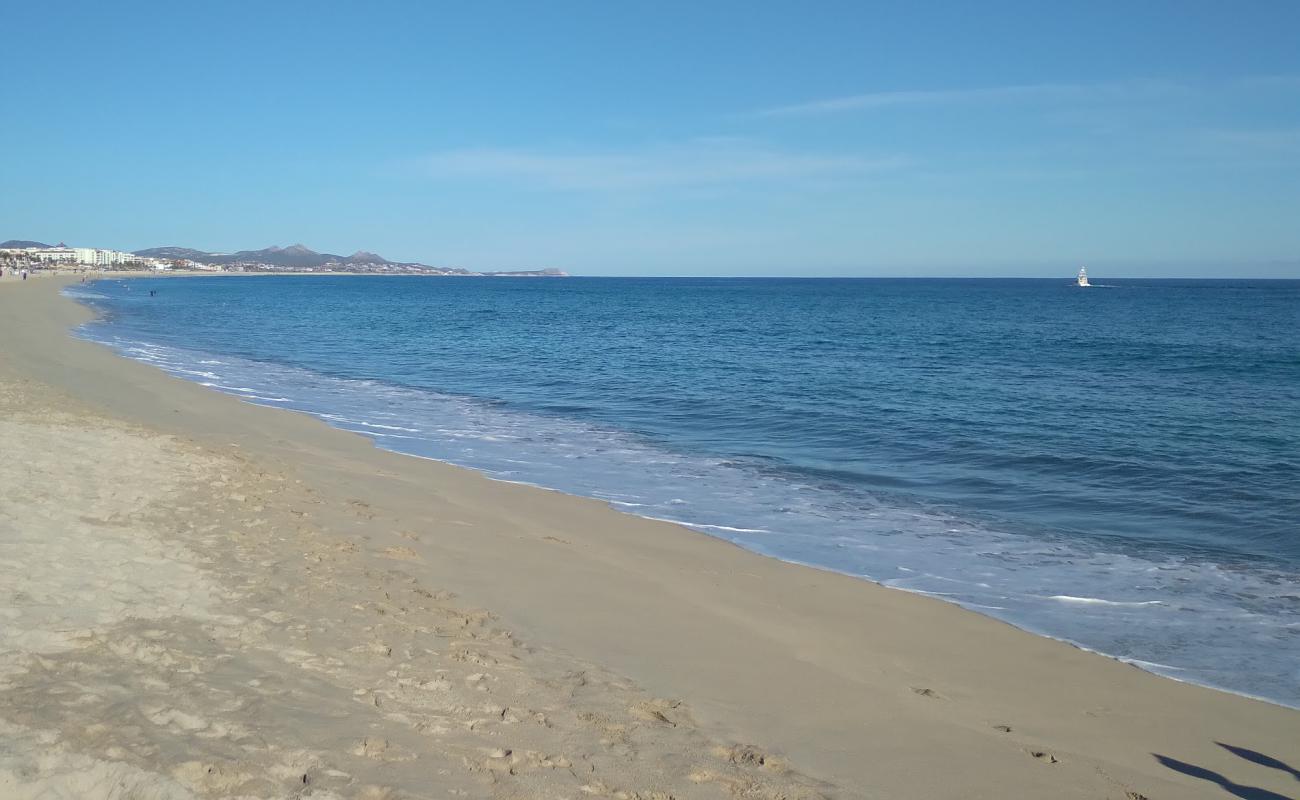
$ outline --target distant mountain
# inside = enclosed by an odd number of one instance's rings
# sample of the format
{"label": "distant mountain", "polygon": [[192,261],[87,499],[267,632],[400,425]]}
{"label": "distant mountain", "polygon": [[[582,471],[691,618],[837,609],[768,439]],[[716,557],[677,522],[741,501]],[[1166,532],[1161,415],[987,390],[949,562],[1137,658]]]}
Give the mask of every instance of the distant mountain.
{"label": "distant mountain", "polygon": [[373,252],[360,250],[349,256],[317,252],[299,243],[287,247],[273,246],[258,250],[244,250],[231,253],[215,253],[180,247],[159,247],[135,251],[135,256],[190,261],[208,265],[269,269],[279,268],[294,271],[313,270],[358,271],[372,273],[427,273],[449,275],[470,275],[481,274],[505,276],[533,276],[562,277],[566,274],[557,269],[512,271],[493,273],[475,273],[459,268],[437,267],[415,262],[392,262]]}
{"label": "distant mountain", "polygon": [[341,263],[344,259],[340,256],[316,252],[301,244],[296,244],[283,248],[276,246],[254,251],[239,251],[228,256],[223,256],[224,260],[214,261],[209,263],[256,263],[290,267],[318,267],[330,263]]}
{"label": "distant mountain", "polygon": [[214,253],[179,247],[158,247],[134,252],[139,256],[172,259],[183,259],[211,265],[256,264],[296,268],[319,267],[329,264],[362,263],[391,263],[371,253],[359,252],[349,257],[317,252],[300,243],[286,247],[273,246],[258,250],[244,250],[231,253]]}
{"label": "distant mountain", "polygon": [[181,259],[198,261],[205,264],[204,259],[211,256],[220,255],[183,247],[157,247],[133,252],[136,255],[149,258],[172,259]]}
{"label": "distant mountain", "polygon": [[48,248],[52,246],[37,241],[23,240],[8,240],[0,243],[0,248],[5,249],[43,248]]}
{"label": "distant mountain", "polygon": [[484,273],[486,275],[498,277],[569,277],[567,272],[554,268],[547,268],[536,270],[523,270],[492,272]]}

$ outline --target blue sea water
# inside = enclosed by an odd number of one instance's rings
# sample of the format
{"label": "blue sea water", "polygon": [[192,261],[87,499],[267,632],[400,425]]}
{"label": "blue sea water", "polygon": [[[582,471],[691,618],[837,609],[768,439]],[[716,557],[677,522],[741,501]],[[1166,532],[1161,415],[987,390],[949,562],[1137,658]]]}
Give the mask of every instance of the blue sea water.
{"label": "blue sea water", "polygon": [[765,554],[944,598],[1025,628],[1127,660],[1158,673],[1300,706],[1300,281],[1106,281],[1085,291],[1064,280],[563,279],[347,277],[225,277],[98,282],[68,291],[103,314],[81,334],[172,373],[256,403],[312,413],[390,449],[471,467],[493,476],[603,499],[622,511],[682,523]]}

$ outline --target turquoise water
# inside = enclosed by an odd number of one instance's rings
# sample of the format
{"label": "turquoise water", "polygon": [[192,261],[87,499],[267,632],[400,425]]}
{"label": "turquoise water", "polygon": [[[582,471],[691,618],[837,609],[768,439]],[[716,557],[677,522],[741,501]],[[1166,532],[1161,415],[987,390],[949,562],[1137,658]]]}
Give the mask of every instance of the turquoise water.
{"label": "turquoise water", "polygon": [[468,278],[225,277],[98,282],[69,292],[105,313],[82,334],[181,376],[258,403],[308,412],[373,438],[379,446],[476,468],[496,477],[597,497],[628,513],[673,520],[775,557],[829,568],[927,594],[1184,679],[1300,705],[1300,281],[1110,281],[1084,291],[1063,280],[474,279]]}

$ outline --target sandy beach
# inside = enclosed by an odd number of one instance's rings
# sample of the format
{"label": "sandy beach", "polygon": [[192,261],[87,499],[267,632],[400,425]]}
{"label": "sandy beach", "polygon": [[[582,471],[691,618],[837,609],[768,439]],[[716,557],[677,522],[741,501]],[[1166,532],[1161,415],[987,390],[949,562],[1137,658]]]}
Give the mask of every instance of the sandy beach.
{"label": "sandy beach", "polygon": [[763,557],[681,527],[621,514],[596,501],[500,482],[449,465],[393,454],[308,416],[250,405],[124,359],[68,333],[91,313],[57,292],[74,278],[0,279],[0,782],[0,798],[573,798],[1148,798],[1288,798],[1300,795],[1300,711],[1163,678],[931,599]]}

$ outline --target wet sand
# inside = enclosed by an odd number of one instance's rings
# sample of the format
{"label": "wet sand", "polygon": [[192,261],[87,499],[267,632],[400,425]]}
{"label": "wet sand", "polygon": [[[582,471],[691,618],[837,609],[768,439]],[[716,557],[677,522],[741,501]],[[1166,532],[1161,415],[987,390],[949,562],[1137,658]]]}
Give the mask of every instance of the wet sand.
{"label": "wet sand", "polygon": [[170,377],[67,334],[90,313],[56,293],[67,277],[0,282],[0,584],[0,797],[115,797],[113,786],[135,786],[138,797],[665,797],[1102,798],[1290,797],[1300,791],[1300,712],[1177,682],[1019,630],[944,603],[760,556],[677,526],[623,515],[597,502],[491,480],[459,468],[376,450],[369,441],[292,412],[257,407]]}

